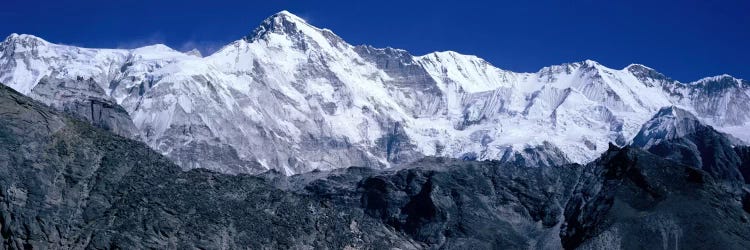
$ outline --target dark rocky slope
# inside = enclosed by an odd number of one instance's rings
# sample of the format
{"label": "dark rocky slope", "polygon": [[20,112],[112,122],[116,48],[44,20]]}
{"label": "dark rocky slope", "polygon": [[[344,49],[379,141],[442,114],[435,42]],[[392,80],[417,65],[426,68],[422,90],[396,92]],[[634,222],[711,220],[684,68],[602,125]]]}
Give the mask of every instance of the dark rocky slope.
{"label": "dark rocky slope", "polygon": [[675,107],[664,107],[652,119],[645,124],[634,139],[633,145],[670,160],[699,168],[704,170],[714,177],[720,180],[727,180],[733,182],[745,182],[742,164],[749,162],[747,157],[743,158],[742,146],[735,146],[735,139],[716,130],[712,127],[701,122],[689,112]]}
{"label": "dark rocky slope", "polygon": [[288,177],[272,171],[258,176],[220,174],[204,170],[183,171],[144,144],[118,136],[68,117],[0,85],[0,231],[2,248],[74,248],[78,249],[127,248],[207,249],[240,248],[258,249],[269,248],[325,249],[364,248],[524,249],[683,248],[746,249],[750,247],[750,225],[742,203],[750,203],[739,182],[718,182],[706,171],[668,160],[639,149],[613,147],[597,161],[585,166],[578,165],[538,168],[528,168],[494,162],[473,162],[427,158],[403,168],[384,171],[356,167],[328,172],[316,172]]}
{"label": "dark rocky slope", "polygon": [[225,175],[202,170],[184,171],[142,143],[117,136],[91,126],[86,122],[71,119],[2,85],[0,89],[0,228],[2,248],[83,248],[90,249],[113,248],[198,248],[209,249],[232,248],[327,248],[339,249],[350,246],[417,248],[416,243],[355,209],[338,208],[315,197],[279,190],[258,177]]}
{"label": "dark rocky slope", "polygon": [[626,148],[617,150],[609,149],[581,178],[583,184],[575,188],[573,199],[566,208],[567,225],[563,231],[563,244],[566,248],[599,249],[746,249],[750,243],[750,226],[747,212],[742,209],[743,196],[740,182],[720,181],[700,169],[676,163],[635,148]]}

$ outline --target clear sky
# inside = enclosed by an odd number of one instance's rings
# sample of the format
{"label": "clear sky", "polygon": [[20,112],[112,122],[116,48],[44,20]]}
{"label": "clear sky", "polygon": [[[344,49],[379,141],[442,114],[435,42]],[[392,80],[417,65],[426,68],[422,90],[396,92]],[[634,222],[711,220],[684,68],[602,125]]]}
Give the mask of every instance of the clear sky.
{"label": "clear sky", "polygon": [[206,54],[249,33],[265,18],[281,10],[288,10],[318,27],[330,29],[350,43],[405,49],[416,55],[437,51],[451,50],[484,58],[498,67],[515,71],[531,72],[548,65],[592,59],[612,68],[621,68],[631,63],[645,64],[680,81],[692,81],[702,77],[725,73],[750,80],[750,0],[728,0],[718,1],[696,0],[665,1],[653,0],[611,0],[551,1],[547,0],[509,1],[421,1],[399,0],[359,1],[301,0],[227,1],[218,0],[150,1],[131,0],[115,1],[88,0],[72,1],[4,0],[0,7],[0,37],[15,33],[33,34],[52,42],[88,47],[129,48],[161,42],[180,51],[196,47]]}

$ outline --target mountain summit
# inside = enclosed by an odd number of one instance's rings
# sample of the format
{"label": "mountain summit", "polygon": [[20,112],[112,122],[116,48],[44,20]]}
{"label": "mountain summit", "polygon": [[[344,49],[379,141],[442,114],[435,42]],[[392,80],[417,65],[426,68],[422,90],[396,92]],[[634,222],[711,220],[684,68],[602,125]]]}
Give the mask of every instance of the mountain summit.
{"label": "mountain summit", "polygon": [[661,109],[652,119],[645,123],[641,130],[633,140],[632,146],[640,147],[653,153],[671,160],[703,169],[715,177],[721,179],[742,182],[746,182],[742,173],[747,171],[743,167],[742,153],[735,149],[735,143],[725,134],[715,130],[702,122],[688,111],[673,106]]}
{"label": "mountain summit", "polygon": [[[426,156],[440,156],[476,160],[496,159],[534,166],[569,162],[586,163],[598,157],[611,144],[628,145],[645,123],[666,106],[675,106],[694,114],[698,120],[741,139],[749,140],[750,84],[743,80],[723,77],[706,79],[695,83],[677,82],[646,66],[632,65],[620,70],[612,69],[591,60],[547,67],[535,73],[518,73],[501,69],[478,57],[452,52],[438,52],[415,57],[405,50],[351,45],[329,30],[315,27],[289,12],[282,11],[264,20],[254,32],[225,46],[214,54],[204,57],[176,51],[165,46],[149,46],[131,50],[82,48],[38,41],[27,35],[11,35],[0,47],[0,82],[61,110],[87,117],[96,125],[123,135],[139,139],[185,168],[207,168],[229,173],[256,173],[272,169],[288,174],[353,166],[384,168],[411,162]],[[101,116],[95,103],[106,103]]]}
{"label": "mountain summit", "polygon": [[303,19],[287,11],[281,11],[271,16],[262,22],[260,26],[254,29],[251,35],[246,36],[248,41],[252,41],[270,33],[274,33],[281,34],[288,32],[293,33],[298,31],[298,25],[305,25],[309,26]]}
{"label": "mountain summit", "polygon": [[647,149],[661,142],[681,138],[689,134],[695,133],[699,128],[705,126],[692,114],[688,111],[673,106],[669,106],[661,109],[656,113],[652,119],[647,122],[633,140],[633,145]]}

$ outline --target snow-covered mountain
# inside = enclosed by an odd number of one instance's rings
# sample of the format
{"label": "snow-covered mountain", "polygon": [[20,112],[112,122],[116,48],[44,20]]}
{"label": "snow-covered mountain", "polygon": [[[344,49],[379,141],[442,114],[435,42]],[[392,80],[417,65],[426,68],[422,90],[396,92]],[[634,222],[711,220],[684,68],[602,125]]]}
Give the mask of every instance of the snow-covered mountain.
{"label": "snow-covered mountain", "polygon": [[646,122],[640,131],[633,140],[632,145],[647,150],[652,153],[677,162],[703,169],[715,177],[722,179],[746,182],[743,176],[742,159],[741,147],[735,147],[734,138],[718,131],[702,122],[690,112],[676,107],[672,106],[663,108],[650,120]]}
{"label": "snow-covered mountain", "polygon": [[[154,45],[131,50],[81,48],[50,43],[34,36],[11,34],[0,46],[0,82],[55,107],[87,117],[120,134],[140,139],[186,168],[207,168],[230,173],[254,173],[269,169],[276,169],[288,174],[356,165],[382,168],[434,155],[477,160],[494,159],[532,165],[547,165],[569,161],[583,163],[593,160],[608,148],[608,143],[627,145],[645,123],[664,106],[677,106],[694,114],[698,119],[738,138],[750,141],[750,83],[727,75],[707,78],[691,83],[676,82],[646,66],[634,64],[620,70],[608,68],[591,60],[543,68],[535,73],[518,73],[500,69],[480,58],[448,51],[414,56],[403,50],[350,45],[329,30],[318,28],[283,10],[268,18],[250,34],[205,57],[195,52],[182,53],[163,45]],[[107,103],[108,109],[69,104],[94,101]]]}
{"label": "snow-covered mountain", "polygon": [[685,110],[672,106],[663,108],[657,112],[651,120],[647,121],[639,132],[634,138],[632,144],[637,147],[648,149],[660,143],[681,138],[693,133],[705,126],[691,113]]}

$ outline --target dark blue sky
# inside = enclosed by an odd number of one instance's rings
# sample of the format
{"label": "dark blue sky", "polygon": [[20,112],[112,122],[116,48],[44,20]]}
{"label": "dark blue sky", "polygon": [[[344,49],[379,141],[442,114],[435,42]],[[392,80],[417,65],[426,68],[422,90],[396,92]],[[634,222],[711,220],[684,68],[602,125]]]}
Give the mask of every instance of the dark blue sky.
{"label": "dark blue sky", "polygon": [[613,68],[621,68],[631,63],[646,64],[680,81],[691,81],[702,77],[726,73],[745,79],[750,79],[750,0],[701,1],[697,0],[663,1],[654,0],[606,1],[585,0],[579,1],[437,1],[382,0],[376,1],[279,0],[255,1],[138,1],[66,1],[4,0],[0,12],[0,35],[5,36],[13,32],[37,35],[52,42],[91,47],[111,47],[130,48],[155,43],[163,43],[184,51],[196,46],[204,52],[212,51],[251,32],[262,20],[276,12],[286,9],[304,18],[313,25],[330,29],[352,44],[369,44],[373,46],[403,48],[418,56],[433,51],[452,50],[481,57],[501,68],[517,71],[536,71],[543,66],[592,59]]}

